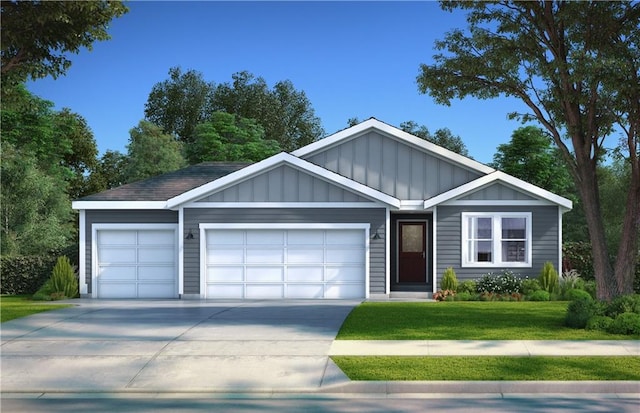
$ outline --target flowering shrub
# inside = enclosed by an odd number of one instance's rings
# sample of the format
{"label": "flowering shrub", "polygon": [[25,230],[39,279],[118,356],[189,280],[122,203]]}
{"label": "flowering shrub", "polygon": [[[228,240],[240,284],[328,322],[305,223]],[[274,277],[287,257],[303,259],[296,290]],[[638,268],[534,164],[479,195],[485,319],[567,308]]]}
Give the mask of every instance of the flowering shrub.
{"label": "flowering shrub", "polygon": [[505,294],[509,295],[515,293],[520,293],[521,291],[522,280],[511,271],[505,270],[500,274],[489,273],[484,275],[476,281],[476,288],[478,293],[484,293]]}

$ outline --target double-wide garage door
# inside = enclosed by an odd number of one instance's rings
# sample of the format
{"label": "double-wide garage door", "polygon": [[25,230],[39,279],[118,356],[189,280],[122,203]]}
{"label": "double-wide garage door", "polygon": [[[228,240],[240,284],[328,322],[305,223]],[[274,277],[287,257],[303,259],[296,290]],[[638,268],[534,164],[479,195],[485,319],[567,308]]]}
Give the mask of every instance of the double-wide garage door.
{"label": "double-wide garage door", "polygon": [[96,271],[97,297],[102,298],[177,298],[177,275],[176,232],[175,228],[165,229],[97,229]]}
{"label": "double-wide garage door", "polygon": [[204,284],[206,298],[337,298],[365,298],[366,250],[365,230],[359,229],[207,229],[206,234],[206,248]]}

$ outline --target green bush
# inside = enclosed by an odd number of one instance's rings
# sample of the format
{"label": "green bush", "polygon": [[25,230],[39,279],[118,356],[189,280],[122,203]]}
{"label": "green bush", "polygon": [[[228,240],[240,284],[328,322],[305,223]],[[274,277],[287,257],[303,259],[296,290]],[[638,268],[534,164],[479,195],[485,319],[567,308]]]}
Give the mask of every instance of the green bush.
{"label": "green bush", "polygon": [[537,290],[535,291],[526,296],[529,301],[549,301],[550,299],[550,295],[547,291],[541,290]]}
{"label": "green bush", "polygon": [[595,300],[597,296],[596,293],[596,285],[595,281],[591,280],[592,281],[585,281],[584,284],[583,290],[588,292],[594,300]]}
{"label": "green bush", "polygon": [[608,305],[606,309],[605,314],[610,317],[615,318],[620,314],[627,313],[625,312],[640,314],[640,294],[632,294],[618,297],[613,300]]}
{"label": "green bush", "polygon": [[458,281],[455,272],[451,266],[445,270],[442,278],[441,285],[442,289],[445,290],[457,291]]}
{"label": "green bush", "polygon": [[559,284],[559,276],[552,263],[548,261],[544,265],[538,278],[542,289],[550,293],[558,292]]}
{"label": "green bush", "polygon": [[476,282],[472,280],[467,280],[458,284],[457,292],[460,293],[466,292],[471,294],[475,294],[476,290]]}
{"label": "green bush", "polygon": [[613,321],[608,330],[610,333],[617,334],[640,335],[640,314],[633,313],[627,312],[618,315]]}
{"label": "green bush", "polygon": [[3,294],[15,295],[26,294],[34,294],[46,281],[50,275],[55,263],[55,258],[48,256],[8,256],[0,258],[0,292]]}
{"label": "green bush", "polygon": [[521,290],[522,294],[526,295],[526,296],[531,294],[542,289],[538,280],[537,279],[533,279],[525,278],[526,279],[522,280],[521,286]]}
{"label": "green bush", "polygon": [[603,316],[597,316],[597,315],[590,318],[587,322],[586,326],[586,330],[608,331],[611,325],[615,321],[611,317]]}
{"label": "green bush", "polygon": [[58,259],[52,271],[51,277],[47,281],[34,295],[34,299],[45,299],[54,300],[59,299],[74,298],[79,295],[78,281],[75,270],[66,256],[58,257]]}
{"label": "green bush", "polygon": [[601,304],[591,299],[577,299],[569,303],[565,319],[565,325],[574,328],[585,328],[588,321],[591,317],[598,315],[603,315],[603,312]]}
{"label": "green bush", "polygon": [[575,289],[568,289],[563,296],[564,299],[568,301],[574,301],[572,300],[582,299],[593,300],[593,299],[589,293],[583,290]]}
{"label": "green bush", "polygon": [[476,292],[481,294],[484,293],[492,293],[500,295],[507,294],[520,293],[521,289],[522,279],[514,274],[512,271],[505,270],[500,274],[489,273],[484,275],[476,281]]}
{"label": "green bush", "polygon": [[474,297],[475,296],[471,293],[466,291],[461,291],[463,292],[459,292],[453,297],[455,297],[455,301],[472,301]]}

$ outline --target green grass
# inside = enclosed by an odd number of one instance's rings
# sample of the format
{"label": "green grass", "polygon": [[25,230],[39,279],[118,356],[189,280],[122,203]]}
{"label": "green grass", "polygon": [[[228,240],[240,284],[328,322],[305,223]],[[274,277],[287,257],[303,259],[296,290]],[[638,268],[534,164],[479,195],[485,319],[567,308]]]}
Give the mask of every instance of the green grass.
{"label": "green grass", "polygon": [[41,312],[69,307],[72,305],[66,304],[52,304],[48,302],[38,301],[34,301],[29,298],[31,297],[26,295],[8,296],[4,295],[0,297],[0,322],[3,322],[18,318],[27,316]]}
{"label": "green grass", "polygon": [[517,357],[495,356],[469,357],[427,357],[333,356],[333,360],[351,380],[382,381],[459,381],[571,381],[600,380],[640,380],[640,357],[588,357],[574,356],[552,357]]}
{"label": "green grass", "polygon": [[400,302],[394,303],[366,302],[355,308],[347,318],[338,334],[337,339],[350,340],[528,340],[638,339],[638,336],[615,335],[604,332],[570,328],[563,326],[568,302]]}

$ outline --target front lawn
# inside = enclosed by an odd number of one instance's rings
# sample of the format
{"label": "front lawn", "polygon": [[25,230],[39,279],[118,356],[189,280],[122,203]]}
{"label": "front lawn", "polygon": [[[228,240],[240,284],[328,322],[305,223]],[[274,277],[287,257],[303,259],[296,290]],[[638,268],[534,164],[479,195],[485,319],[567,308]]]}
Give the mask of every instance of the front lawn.
{"label": "front lawn", "polygon": [[0,297],[0,322],[3,322],[18,318],[27,316],[41,312],[69,307],[72,305],[66,304],[52,304],[48,302],[38,301],[32,301],[28,295],[8,296],[4,295]]}
{"label": "front lawn", "polygon": [[439,380],[450,381],[462,380],[469,381],[539,381],[632,380],[640,380],[640,357],[588,357],[574,356],[552,357],[517,357],[495,356],[467,357],[401,357],[373,356],[333,356],[333,360],[351,380],[390,381],[435,381]]}
{"label": "front lawn", "polygon": [[564,327],[567,302],[394,302],[366,302],[355,308],[347,318],[342,326],[336,339],[349,340],[551,340],[638,339],[639,336],[615,335],[600,331],[589,331]]}

